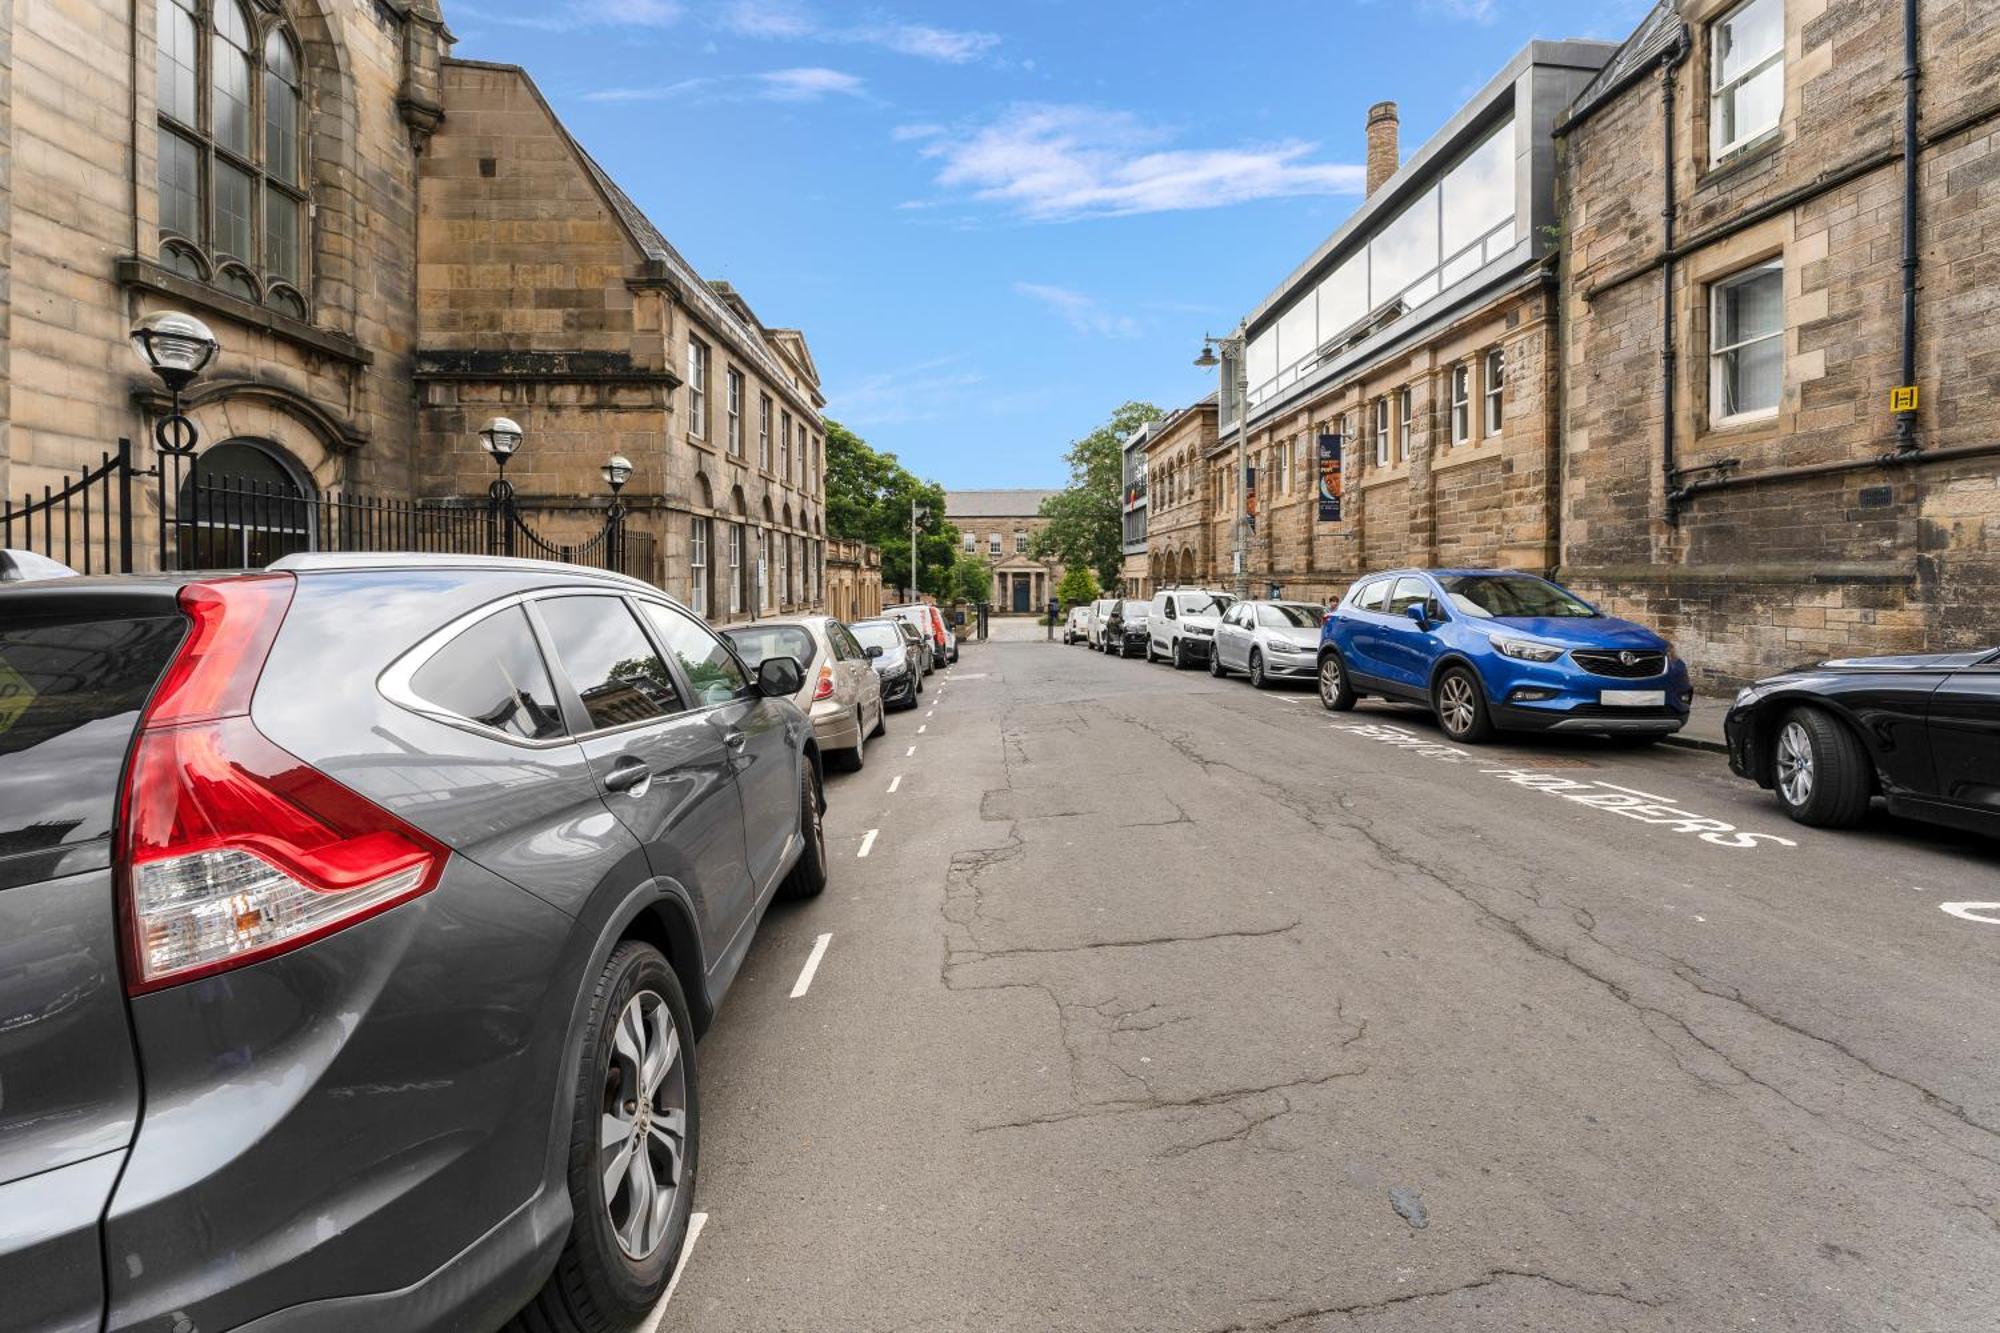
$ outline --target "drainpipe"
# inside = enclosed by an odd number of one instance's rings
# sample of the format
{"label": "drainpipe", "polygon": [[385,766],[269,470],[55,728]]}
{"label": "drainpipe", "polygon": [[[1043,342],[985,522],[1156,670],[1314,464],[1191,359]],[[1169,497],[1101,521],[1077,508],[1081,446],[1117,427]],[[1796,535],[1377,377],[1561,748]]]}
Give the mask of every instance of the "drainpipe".
{"label": "drainpipe", "polygon": [[[1918,0],[1904,0],[1904,64],[1902,268],[1901,386],[1913,386],[1916,382],[1915,349],[1919,263],[1917,221],[1918,199],[1919,109]],[[1916,438],[1916,410],[1897,412],[1895,454],[1909,455],[1922,449]]]}
{"label": "drainpipe", "polygon": [[1677,353],[1675,331],[1675,265],[1673,257],[1676,240],[1676,143],[1675,132],[1677,72],[1689,53],[1685,30],[1661,57],[1662,97],[1662,137],[1664,165],[1662,275],[1662,406],[1661,448],[1665,495],[1665,520],[1671,526],[1678,526],[1681,483],[1676,458]]}

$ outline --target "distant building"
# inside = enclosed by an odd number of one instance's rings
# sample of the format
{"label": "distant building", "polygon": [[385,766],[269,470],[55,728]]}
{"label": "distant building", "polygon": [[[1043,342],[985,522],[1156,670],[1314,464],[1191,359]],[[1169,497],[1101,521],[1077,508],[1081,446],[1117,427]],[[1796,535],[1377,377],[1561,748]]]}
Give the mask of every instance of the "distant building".
{"label": "distant building", "polygon": [[1148,423],[1131,433],[1122,444],[1120,505],[1121,525],[1121,562],[1118,594],[1125,596],[1142,596],[1151,592],[1147,560],[1148,476],[1146,464],[1146,446],[1159,423]]}
{"label": "distant building", "polygon": [[1209,514],[1209,458],[1217,442],[1217,394],[1212,394],[1148,427],[1143,443],[1148,491],[1144,522],[1145,544],[1145,585],[1133,591],[1146,594],[1168,586],[1208,583],[1215,574]]}
{"label": "distant building", "polygon": [[1048,524],[1039,512],[1044,501],[1059,493],[1052,490],[1001,489],[946,492],[946,518],[961,531],[964,553],[988,560],[995,572],[990,606],[1000,614],[1040,614],[1065,571],[1059,562],[1036,560],[1028,554],[1031,537]]}
{"label": "distant building", "polygon": [[847,622],[880,616],[883,605],[883,589],[880,548],[857,540],[834,538],[827,543],[826,585],[825,608],[828,614]]}

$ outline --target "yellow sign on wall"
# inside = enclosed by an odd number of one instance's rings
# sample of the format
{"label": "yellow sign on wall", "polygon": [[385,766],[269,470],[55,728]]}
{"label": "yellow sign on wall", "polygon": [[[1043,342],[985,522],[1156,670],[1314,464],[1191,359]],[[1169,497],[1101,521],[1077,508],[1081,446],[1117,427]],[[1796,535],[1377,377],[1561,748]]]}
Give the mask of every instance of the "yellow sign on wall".
{"label": "yellow sign on wall", "polygon": [[1915,384],[1891,388],[1891,409],[1894,413],[1917,412],[1919,405],[1919,388]]}

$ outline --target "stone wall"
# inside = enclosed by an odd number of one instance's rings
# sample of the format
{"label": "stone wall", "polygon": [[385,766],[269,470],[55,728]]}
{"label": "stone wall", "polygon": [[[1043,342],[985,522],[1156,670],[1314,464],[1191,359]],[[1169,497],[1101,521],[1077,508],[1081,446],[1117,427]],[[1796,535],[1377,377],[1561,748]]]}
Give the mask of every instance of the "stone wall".
{"label": "stone wall", "polygon": [[[1991,607],[2000,588],[2000,502],[1992,444],[2000,443],[2000,333],[1993,318],[2000,267],[1989,238],[2000,223],[2000,169],[1992,111],[2000,102],[2000,22],[1988,7],[1938,0],[1922,3],[1922,118],[1918,379],[1924,398],[1915,441],[1926,451],[1970,450],[1970,456],[1879,464],[1899,443],[1888,393],[1900,378],[1901,7],[1829,0],[1787,6],[1784,109],[1777,134],[1726,163],[1709,162],[1706,81],[1711,3],[1689,3],[1691,56],[1676,74],[1678,240],[1688,251],[1674,267],[1675,324],[1664,331],[1660,270],[1663,88],[1657,72],[1638,82],[1567,133],[1563,166],[1565,264],[1563,570],[1579,590],[1672,636],[1704,686],[1720,689],[1811,657],[1985,644],[1997,637]],[[1717,280],[1771,260],[1783,264],[1783,384],[1776,411],[1758,421],[1716,421],[1710,386],[1711,293]],[[1662,452],[1662,352],[1669,336],[1676,355],[1673,485]],[[1696,491],[1670,504],[1668,491],[1691,483]],[[1799,467],[1823,469],[1801,477],[1769,474]]]}
{"label": "stone wall", "polygon": [[1209,456],[1217,443],[1217,411],[1210,401],[1186,409],[1156,431],[1146,446],[1148,489],[1147,552],[1150,591],[1171,584],[1202,584],[1213,576],[1208,489]]}

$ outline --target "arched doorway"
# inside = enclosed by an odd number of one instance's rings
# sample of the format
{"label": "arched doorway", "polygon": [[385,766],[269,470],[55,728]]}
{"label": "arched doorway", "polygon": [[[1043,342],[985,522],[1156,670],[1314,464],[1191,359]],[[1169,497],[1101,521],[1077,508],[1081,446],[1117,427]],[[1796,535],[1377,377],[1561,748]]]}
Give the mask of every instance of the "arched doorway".
{"label": "arched doorway", "polygon": [[239,438],[220,442],[197,456],[180,485],[174,518],[177,554],[180,568],[262,568],[285,555],[314,549],[312,489],[306,473],[286,451],[263,440]]}

